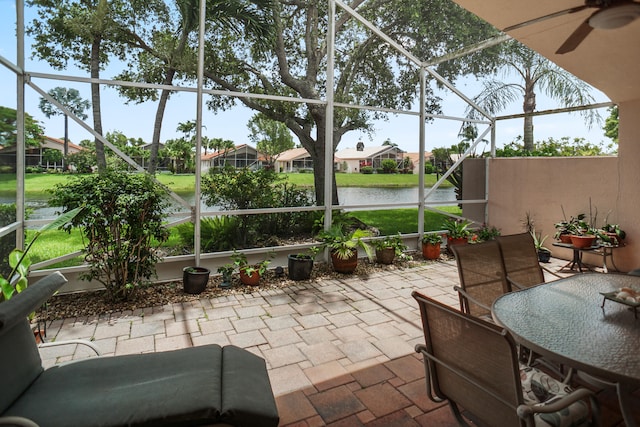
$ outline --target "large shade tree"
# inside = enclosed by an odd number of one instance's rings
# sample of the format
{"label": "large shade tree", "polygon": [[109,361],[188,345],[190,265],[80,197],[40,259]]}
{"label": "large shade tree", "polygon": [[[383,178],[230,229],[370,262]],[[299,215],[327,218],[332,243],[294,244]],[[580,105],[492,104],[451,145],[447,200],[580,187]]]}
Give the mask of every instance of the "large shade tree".
{"label": "large shade tree", "polygon": [[[531,152],[534,147],[534,130],[532,113],[536,112],[536,94],[541,93],[560,103],[562,107],[575,107],[587,105],[596,101],[590,93],[590,87],[584,82],[540,55],[514,40],[505,43],[505,47],[502,51],[500,74],[496,78],[483,81],[483,90],[473,100],[491,114],[498,113],[514,102],[522,99],[524,117],[523,130],[524,150]],[[596,110],[589,109],[580,111],[589,126],[600,118]],[[476,118],[479,114],[477,110],[469,109],[469,116]]]}
{"label": "large shade tree", "polygon": [[256,144],[256,148],[265,158],[267,165],[273,165],[281,153],[291,149],[295,146],[293,138],[288,128],[284,123],[272,120],[260,113],[258,113],[249,120],[248,127],[250,132],[249,139]]}
{"label": "large shade tree", "polygon": [[[44,0],[28,0],[28,5],[36,7],[38,18],[33,20],[26,32],[34,38],[33,49],[34,56],[47,62],[55,69],[65,70],[70,61],[80,68],[89,72],[92,79],[99,79],[101,70],[105,68],[112,56],[125,61],[126,50],[114,19],[115,15],[121,14],[124,6],[129,3],[123,0],[62,0],[58,1]],[[91,85],[91,100],[93,119],[93,130],[102,136],[102,122],[100,96],[100,84],[94,81]],[[106,158],[102,141],[95,137],[95,143],[98,171],[106,171]],[[138,21],[144,19],[138,16]]]}
{"label": "large shade tree", "polygon": [[[120,20],[121,24],[120,28],[129,46],[137,49],[136,61],[131,61],[129,69],[115,77],[118,79],[160,84],[167,86],[192,78],[196,75],[197,41],[199,22],[199,0],[175,0],[173,7],[161,7],[165,3],[155,0],[147,2],[133,2]],[[265,11],[270,5],[270,0],[207,0],[206,5],[206,23],[209,34],[221,31],[234,34],[234,38],[244,39],[253,44],[255,49],[261,48],[269,40],[272,27],[267,19]],[[148,172],[155,173],[158,161],[158,154],[164,113],[172,91],[165,88],[160,91],[160,97],[155,90],[121,87],[119,91],[131,101],[140,102],[151,100],[158,100],[153,128],[153,133]],[[141,14],[146,16],[154,25],[141,26],[134,20],[126,19],[127,16],[136,16]]]}

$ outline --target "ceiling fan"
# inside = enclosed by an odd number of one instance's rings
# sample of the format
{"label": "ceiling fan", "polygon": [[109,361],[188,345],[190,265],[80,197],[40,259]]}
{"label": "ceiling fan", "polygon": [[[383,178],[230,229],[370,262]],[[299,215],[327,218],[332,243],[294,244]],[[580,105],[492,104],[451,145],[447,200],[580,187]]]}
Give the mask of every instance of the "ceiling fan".
{"label": "ceiling fan", "polygon": [[562,54],[570,52],[577,48],[582,41],[590,34],[593,29],[614,29],[619,28],[628,24],[640,17],[640,3],[630,0],[585,0],[584,5],[563,10],[539,17],[506,28],[502,31],[506,32],[527,26],[536,23],[568,14],[579,12],[586,9],[593,8],[597,9],[584,21],[577,28],[560,47],[555,54]]}

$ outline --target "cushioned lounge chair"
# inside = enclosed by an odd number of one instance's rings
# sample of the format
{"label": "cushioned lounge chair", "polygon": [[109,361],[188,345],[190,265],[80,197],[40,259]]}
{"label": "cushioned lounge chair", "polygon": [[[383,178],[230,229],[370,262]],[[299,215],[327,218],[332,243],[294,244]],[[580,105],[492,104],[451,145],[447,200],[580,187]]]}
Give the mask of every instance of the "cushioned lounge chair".
{"label": "cushioned lounge chair", "polygon": [[411,293],[418,303],[421,313],[425,342],[416,346],[416,352],[423,354],[428,398],[435,402],[447,401],[459,425],[468,425],[463,414],[479,425],[498,426],[560,426],[599,425],[599,406],[593,393],[585,389],[572,390],[564,384],[529,366],[519,367],[514,341],[507,331],[493,324],[460,312],[417,292]]}
{"label": "cushioned lounge chair", "polygon": [[95,357],[43,369],[38,349],[26,315],[38,308],[66,281],[61,274],[55,273],[30,286],[23,292],[0,304],[0,375],[2,382],[0,393],[0,425],[81,427],[102,426],[178,426],[208,425],[277,427],[279,419],[264,360],[248,351],[232,346],[207,345],[173,351],[111,357]]}

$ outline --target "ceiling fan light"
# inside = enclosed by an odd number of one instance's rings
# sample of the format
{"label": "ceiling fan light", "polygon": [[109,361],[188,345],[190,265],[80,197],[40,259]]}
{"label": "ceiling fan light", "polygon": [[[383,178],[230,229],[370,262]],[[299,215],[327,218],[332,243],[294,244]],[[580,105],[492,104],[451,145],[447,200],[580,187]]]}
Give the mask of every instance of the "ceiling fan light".
{"label": "ceiling fan light", "polygon": [[591,27],[597,29],[614,29],[622,27],[632,22],[640,16],[640,3],[630,3],[617,6],[609,7],[603,9],[599,11],[590,18],[588,22]]}

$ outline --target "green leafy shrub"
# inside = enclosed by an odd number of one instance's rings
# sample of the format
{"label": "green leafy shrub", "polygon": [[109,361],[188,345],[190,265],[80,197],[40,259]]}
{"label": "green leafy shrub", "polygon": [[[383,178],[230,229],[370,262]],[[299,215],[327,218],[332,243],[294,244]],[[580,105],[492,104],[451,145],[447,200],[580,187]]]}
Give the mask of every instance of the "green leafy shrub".
{"label": "green leafy shrub", "polygon": [[52,191],[52,197],[49,202],[51,206],[62,206],[65,211],[84,205],[83,212],[74,218],[72,225],[81,229],[87,241],[85,260],[90,264],[90,270],[82,278],[88,280],[96,280],[105,286],[108,295],[112,300],[125,299],[131,296],[137,286],[144,284],[155,274],[155,265],[159,260],[153,245],[154,241],[162,243],[168,238],[169,233],[163,222],[168,203],[166,190],[147,174],[137,174],[109,171],[102,174],[75,178],[64,184],[57,185]]}
{"label": "green leafy shrub", "polygon": [[435,167],[430,163],[426,163],[425,166],[425,174],[431,174],[435,173]]}
{"label": "green leafy shrub", "polygon": [[[231,250],[236,247],[236,232],[239,222],[237,218],[226,216],[210,217],[201,219],[201,250],[208,252],[224,251]],[[184,245],[193,248],[194,246],[194,223],[185,223],[177,226],[177,230]]]}
{"label": "green leafy shrub", "polygon": [[[203,179],[202,193],[203,199],[208,206],[218,205],[224,210],[240,210],[270,208],[310,206],[313,204],[307,191],[287,182],[270,169],[261,169],[256,171],[228,167],[212,169]],[[280,212],[282,213],[251,215],[239,215],[235,241],[239,248],[254,246],[259,240],[272,236],[285,237],[300,233],[305,228],[310,230],[312,224],[311,215],[307,212]]]}
{"label": "green leafy shrub", "polygon": [[363,174],[373,174],[374,170],[372,166],[363,166],[362,168],[361,166],[360,172]]}
{"label": "green leafy shrub", "polygon": [[393,174],[397,172],[397,164],[395,160],[391,159],[386,159],[381,162],[381,166],[383,171],[383,173],[389,174]]}

